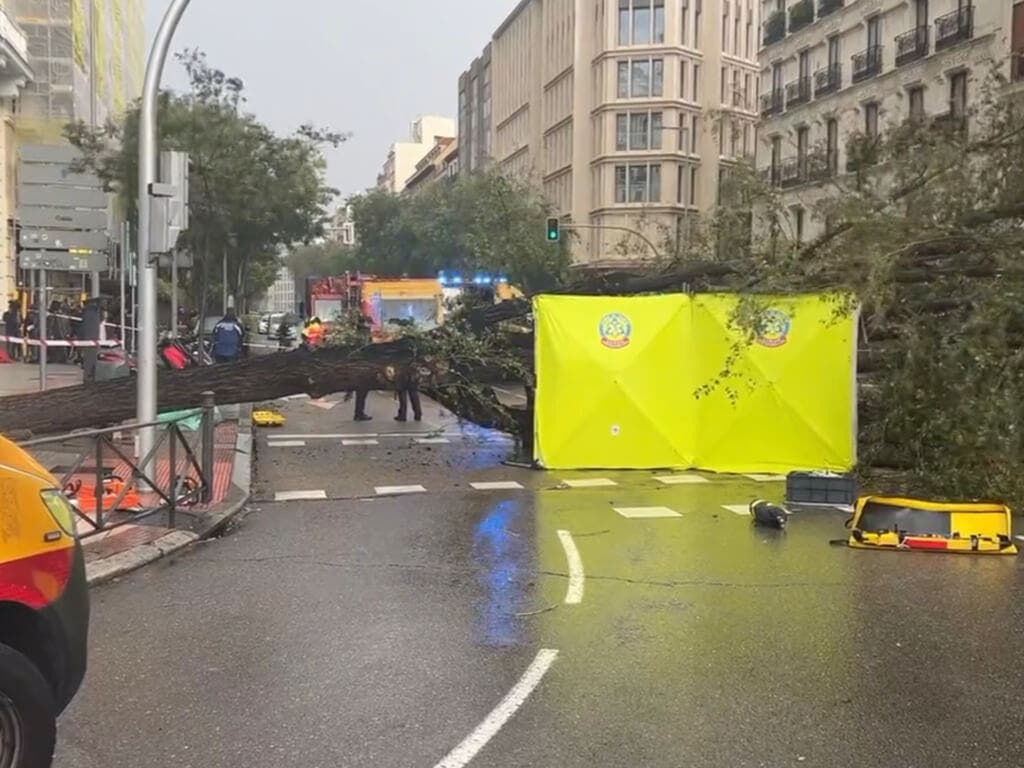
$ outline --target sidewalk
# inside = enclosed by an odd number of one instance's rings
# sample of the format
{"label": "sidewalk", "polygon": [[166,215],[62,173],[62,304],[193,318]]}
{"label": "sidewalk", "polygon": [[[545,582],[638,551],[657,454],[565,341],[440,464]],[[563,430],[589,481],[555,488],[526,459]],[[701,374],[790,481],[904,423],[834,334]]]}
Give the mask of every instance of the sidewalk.
{"label": "sidewalk", "polygon": [[[19,362],[0,364],[0,397],[35,393],[39,391],[39,366],[35,364],[28,364]],[[82,369],[75,365],[57,364],[50,363],[47,367],[47,390],[82,384]]]}

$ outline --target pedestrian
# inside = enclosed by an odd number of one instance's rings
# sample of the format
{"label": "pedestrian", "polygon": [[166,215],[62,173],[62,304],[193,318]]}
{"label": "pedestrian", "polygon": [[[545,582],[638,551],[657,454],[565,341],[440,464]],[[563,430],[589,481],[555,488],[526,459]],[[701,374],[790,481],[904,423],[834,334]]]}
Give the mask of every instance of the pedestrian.
{"label": "pedestrian", "polygon": [[[366,413],[366,407],[369,390],[364,388],[355,390],[355,406],[354,421],[359,422],[364,422],[372,420],[372,417]],[[360,312],[356,321],[356,336],[359,342],[365,346],[372,343],[372,326],[369,320],[364,314]]]}
{"label": "pedestrian", "polygon": [[[38,310],[35,304],[31,304],[23,322],[23,338],[30,341],[38,341],[39,337],[38,318]],[[40,351],[41,347],[38,345],[29,344],[26,358],[26,362],[33,364],[39,362]]]}
{"label": "pedestrian", "polygon": [[8,357],[13,361],[20,358],[20,344],[12,339],[21,337],[21,327],[20,304],[17,300],[10,300],[7,311],[3,313],[4,331],[7,338],[6,347]]}
{"label": "pedestrian", "polygon": [[410,378],[398,389],[399,410],[395,420],[399,422],[406,422],[408,418],[408,407],[411,402],[415,422],[422,422],[422,409],[420,396],[417,383],[414,378],[414,374],[410,374]]}
{"label": "pedestrian", "polygon": [[229,363],[237,361],[240,357],[243,349],[245,333],[244,329],[239,322],[233,309],[228,309],[221,321],[215,326],[212,333],[213,354],[216,363]]}

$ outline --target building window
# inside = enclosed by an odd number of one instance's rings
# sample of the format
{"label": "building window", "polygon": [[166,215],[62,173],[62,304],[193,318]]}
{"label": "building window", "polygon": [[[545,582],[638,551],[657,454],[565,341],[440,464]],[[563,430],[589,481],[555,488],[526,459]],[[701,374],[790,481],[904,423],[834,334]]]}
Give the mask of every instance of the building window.
{"label": "building window", "polygon": [[689,125],[686,119],[686,113],[681,112],[679,115],[678,148],[680,152],[689,152],[690,150]]}
{"label": "building window", "polygon": [[689,12],[689,0],[682,0],[680,9],[681,25],[681,35],[680,42],[682,46],[687,46],[687,35],[688,27],[687,23]]}
{"label": "building window", "polygon": [[728,103],[728,90],[727,86],[728,78],[728,69],[722,66],[720,76],[720,104],[725,105]]}
{"label": "building window", "polygon": [[771,140],[771,180],[772,184],[777,184],[780,178],[781,170],[781,161],[782,148],[781,137],[775,135]]}
{"label": "building window", "polygon": [[637,45],[647,45],[652,43],[663,43],[665,36],[665,0],[619,0],[619,37],[618,41],[620,46]]}
{"label": "building window", "polygon": [[617,94],[619,98],[646,98],[662,96],[664,77],[664,63],[662,59],[637,59],[618,62]]}
{"label": "building window", "polygon": [[803,242],[804,238],[805,220],[805,210],[801,207],[797,207],[793,209],[796,240],[799,243]]}
{"label": "building window", "polygon": [[663,116],[661,112],[644,112],[640,113],[621,113],[616,116],[616,151],[629,151],[656,150],[662,148]]}
{"label": "building window", "polygon": [[753,17],[751,9],[748,8],[747,17],[745,42],[746,48],[746,59],[753,59],[753,52],[752,48],[753,44]]}
{"label": "building window", "polygon": [[728,0],[723,0],[723,5],[721,31],[721,51],[725,54],[728,50],[728,30],[729,4]]}
{"label": "building window", "polygon": [[697,155],[698,151],[699,121],[699,116],[695,114],[691,116],[691,154]]}
{"label": "building window", "polygon": [[839,143],[838,120],[834,118],[829,118],[826,123],[826,159],[828,170],[832,175],[837,172],[839,163],[838,161]]}
{"label": "building window", "polygon": [[700,98],[700,64],[694,63],[692,66],[692,89],[691,93],[693,102],[699,102]]}
{"label": "building window", "polygon": [[915,124],[919,124],[923,122],[925,118],[925,100],[924,102],[925,91],[923,87],[920,86],[911,88],[908,92],[909,106],[909,121]]}
{"label": "building window", "polygon": [[637,203],[660,202],[661,198],[661,166],[657,164],[631,164],[615,166],[616,178],[616,185],[615,198],[617,203]]}
{"label": "building window", "polygon": [[1011,33],[1011,42],[1012,66],[1011,75],[1013,82],[1024,80],[1024,2],[1016,2],[1012,10]]}
{"label": "building window", "polygon": [[865,134],[870,138],[876,138],[879,134],[879,106],[877,102],[870,102],[864,105],[865,125]]}
{"label": "building window", "polygon": [[741,54],[740,33],[741,28],[740,9],[739,5],[737,3],[734,19],[733,46],[734,55],[738,56]]}
{"label": "building window", "polygon": [[687,73],[686,71],[687,63],[685,59],[681,61],[680,72],[680,78],[679,93],[680,99],[686,100],[686,77]]}
{"label": "building window", "polygon": [[953,74],[950,78],[950,113],[951,117],[961,119],[967,116],[967,97],[968,75],[967,71],[961,71]]}
{"label": "building window", "polygon": [[797,130],[797,168],[798,176],[800,181],[806,181],[808,176],[809,168],[809,128],[806,126],[800,126]]}
{"label": "building window", "polygon": [[697,206],[697,167],[690,167],[689,199],[688,203],[692,206]]}
{"label": "building window", "polygon": [[702,0],[694,0],[694,29],[693,31],[694,45],[695,50],[700,48],[702,5]]}

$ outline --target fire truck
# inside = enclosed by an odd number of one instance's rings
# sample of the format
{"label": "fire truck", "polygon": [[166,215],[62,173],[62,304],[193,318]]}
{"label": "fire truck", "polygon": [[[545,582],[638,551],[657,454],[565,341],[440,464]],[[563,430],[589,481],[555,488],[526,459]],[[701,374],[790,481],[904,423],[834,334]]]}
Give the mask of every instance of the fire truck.
{"label": "fire truck", "polygon": [[429,330],[443,322],[444,295],[440,281],[435,278],[426,279],[410,278],[386,278],[358,273],[347,273],[343,276],[308,279],[306,289],[306,318],[317,317],[326,324],[336,321],[342,314],[355,308],[370,320],[374,340],[385,340],[393,336],[398,327],[404,324],[414,324],[417,328]]}

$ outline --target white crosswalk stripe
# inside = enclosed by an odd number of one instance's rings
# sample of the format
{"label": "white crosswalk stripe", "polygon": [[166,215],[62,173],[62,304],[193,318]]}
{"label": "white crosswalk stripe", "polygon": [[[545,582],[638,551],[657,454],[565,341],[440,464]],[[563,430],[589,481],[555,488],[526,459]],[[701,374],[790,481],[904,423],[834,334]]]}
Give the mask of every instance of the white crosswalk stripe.
{"label": "white crosswalk stripe", "polygon": [[565,487],[577,489],[592,488],[613,487],[618,485],[615,481],[607,478],[588,478],[586,479],[577,479],[563,480],[562,483]]}
{"label": "white crosswalk stripe", "polygon": [[471,483],[471,487],[476,490],[484,491],[507,490],[522,490],[525,486],[515,481],[499,481],[495,482],[481,482]]}
{"label": "white crosswalk stripe", "polygon": [[291,491],[277,492],[275,495],[275,501],[280,502],[295,501],[326,500],[327,496],[326,492],[322,490],[307,490],[305,491]]}
{"label": "white crosswalk stripe", "polygon": [[421,485],[397,485],[395,486],[381,486],[375,488],[376,494],[380,496],[413,494],[426,492],[426,488]]}
{"label": "white crosswalk stripe", "polygon": [[375,446],[380,444],[379,440],[375,439],[347,439],[342,441],[342,446],[345,447],[368,446]]}
{"label": "white crosswalk stripe", "polygon": [[678,518],[683,516],[681,514],[667,507],[615,507],[615,511],[624,518],[632,519]]}
{"label": "white crosswalk stripe", "polygon": [[743,516],[749,516],[750,512],[749,509],[749,505],[722,505],[722,508],[735,514]]}
{"label": "white crosswalk stripe", "polygon": [[661,476],[654,478],[659,482],[665,485],[677,485],[700,484],[704,484],[712,482],[708,478],[701,475],[691,474],[679,474],[675,475]]}

